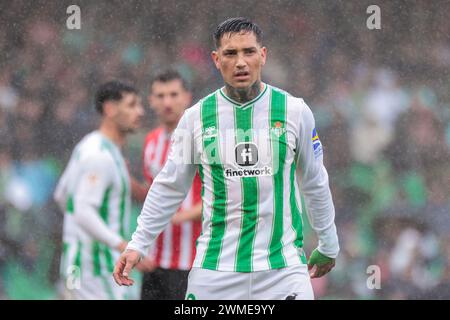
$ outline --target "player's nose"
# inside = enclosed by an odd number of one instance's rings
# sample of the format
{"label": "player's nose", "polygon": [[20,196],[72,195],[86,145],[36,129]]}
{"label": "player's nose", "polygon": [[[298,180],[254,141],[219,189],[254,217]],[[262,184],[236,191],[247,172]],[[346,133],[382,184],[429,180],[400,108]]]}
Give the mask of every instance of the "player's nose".
{"label": "player's nose", "polygon": [[247,65],[247,64],[243,56],[244,55],[238,54],[236,63],[236,67],[239,69],[245,68]]}
{"label": "player's nose", "polygon": [[165,96],[163,100],[163,105],[164,109],[171,108],[173,100],[172,99],[170,96]]}
{"label": "player's nose", "polygon": [[143,117],[145,113],[144,107],[141,105],[139,105],[137,109],[137,116],[139,117]]}

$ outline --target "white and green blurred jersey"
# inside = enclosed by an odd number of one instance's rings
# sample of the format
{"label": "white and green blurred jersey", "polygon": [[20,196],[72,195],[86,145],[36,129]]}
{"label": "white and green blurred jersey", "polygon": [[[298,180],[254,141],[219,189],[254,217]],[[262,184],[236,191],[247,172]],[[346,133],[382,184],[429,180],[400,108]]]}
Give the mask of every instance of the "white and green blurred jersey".
{"label": "white and green blurred jersey", "polygon": [[202,180],[203,219],[202,232],[197,242],[197,252],[193,267],[224,271],[249,272],[275,269],[306,263],[303,246],[300,187],[304,195],[308,217],[319,238],[319,251],[330,257],[337,257],[339,248],[334,219],[334,208],[328,182],[328,175],[323,163],[323,150],[316,131],[312,112],[302,99],[294,97],[279,89],[265,84],[260,96],[242,105],[226,96],[223,88],[206,97],[185,112],[174,134],[168,161],[154,181],[138,220],[138,227],[128,247],[145,253],[146,249],[169,221],[188,191],[197,168]]}
{"label": "white and green blurred jersey", "polygon": [[[81,284],[83,288],[83,280],[92,282],[95,277],[101,287],[92,288],[99,291],[112,291],[110,281],[115,262],[120,253],[112,248],[120,243],[125,238],[128,227],[131,201],[129,176],[127,167],[119,148],[98,131],[94,131],[83,138],[76,146],[55,191],[55,198],[65,212],[63,236],[64,245],[61,266],[61,272],[64,278],[76,278],[81,275]],[[90,225],[95,228],[100,220],[105,230],[94,231],[101,236],[99,238],[82,226]],[[105,297],[85,292],[84,298],[118,298],[114,292],[108,292]],[[85,211],[89,211],[94,210],[91,215],[87,216]]]}

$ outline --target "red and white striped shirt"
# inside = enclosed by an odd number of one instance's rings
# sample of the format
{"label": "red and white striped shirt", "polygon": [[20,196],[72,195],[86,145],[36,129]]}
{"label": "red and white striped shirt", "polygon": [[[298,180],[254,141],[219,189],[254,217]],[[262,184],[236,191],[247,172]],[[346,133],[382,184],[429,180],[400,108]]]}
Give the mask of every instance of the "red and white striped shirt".
{"label": "red and white striped shirt", "polygon": [[[195,257],[196,241],[201,231],[201,221],[187,221],[177,225],[170,223],[167,227],[159,236],[150,251],[150,256],[153,257],[157,266],[166,269],[190,270]],[[168,154],[170,143],[170,134],[166,132],[164,128],[158,127],[147,135],[144,146],[143,155],[144,176],[150,184],[163,167]],[[188,210],[201,201],[201,181],[198,172],[194,179],[193,184],[186,198],[180,206],[179,211]]]}

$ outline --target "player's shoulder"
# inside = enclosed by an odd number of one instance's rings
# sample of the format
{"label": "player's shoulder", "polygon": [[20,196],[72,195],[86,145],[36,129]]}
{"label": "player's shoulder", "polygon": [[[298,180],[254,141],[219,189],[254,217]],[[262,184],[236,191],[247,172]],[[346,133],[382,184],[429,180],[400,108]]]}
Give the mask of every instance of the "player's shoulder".
{"label": "player's shoulder", "polygon": [[207,95],[203,97],[199,100],[197,104],[200,105],[204,103],[206,101],[210,99],[214,99],[217,98],[218,92],[219,94],[220,89],[217,89]]}
{"label": "player's shoulder", "polygon": [[193,106],[186,110],[188,112],[192,114],[194,114],[198,112],[200,112],[201,106],[208,100],[216,97],[218,90],[215,90],[215,91],[199,99]]}
{"label": "player's shoulder", "polygon": [[221,89],[218,89],[214,91],[205,96],[200,99],[191,107],[186,110],[186,112],[187,116],[192,117],[198,117],[200,114],[202,106],[203,105],[208,102],[210,102],[215,101],[217,104],[217,96],[220,90]]}
{"label": "player's shoulder", "polygon": [[216,95],[218,90],[215,91],[200,99],[193,105],[185,110],[184,115],[185,118],[188,123],[192,123],[196,122],[196,120],[200,118],[201,112],[201,107],[204,103],[206,101],[211,98],[212,98]]}
{"label": "player's shoulder", "polygon": [[97,130],[88,134],[80,141],[76,147],[77,157],[81,163],[92,162],[104,163],[105,164],[112,160],[110,153],[110,149],[109,142],[105,140],[102,136]]}
{"label": "player's shoulder", "polygon": [[308,106],[303,98],[295,96],[285,90],[279,88],[271,85],[270,88],[274,91],[283,94],[286,98],[286,107],[288,110],[288,112],[293,113],[293,112],[298,113],[300,116],[304,111],[309,110],[309,106]]}
{"label": "player's shoulder", "polygon": [[197,108],[193,110],[199,111],[203,104],[210,102],[217,103],[217,97],[219,93],[220,89],[218,89],[201,98],[193,107]]}
{"label": "player's shoulder", "polygon": [[200,114],[201,102],[201,100],[200,100],[193,105],[185,110],[184,115],[184,116],[188,121],[192,121],[195,116],[195,115]]}

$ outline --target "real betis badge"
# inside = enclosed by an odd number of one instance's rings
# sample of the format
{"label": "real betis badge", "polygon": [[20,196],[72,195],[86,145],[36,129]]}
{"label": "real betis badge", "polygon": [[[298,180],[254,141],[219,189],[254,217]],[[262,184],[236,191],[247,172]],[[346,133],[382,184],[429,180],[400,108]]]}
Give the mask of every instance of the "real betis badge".
{"label": "real betis badge", "polygon": [[276,137],[280,137],[282,135],[286,132],[286,130],[283,126],[283,123],[279,121],[275,121],[277,122],[274,122],[272,128],[270,128],[270,130]]}

